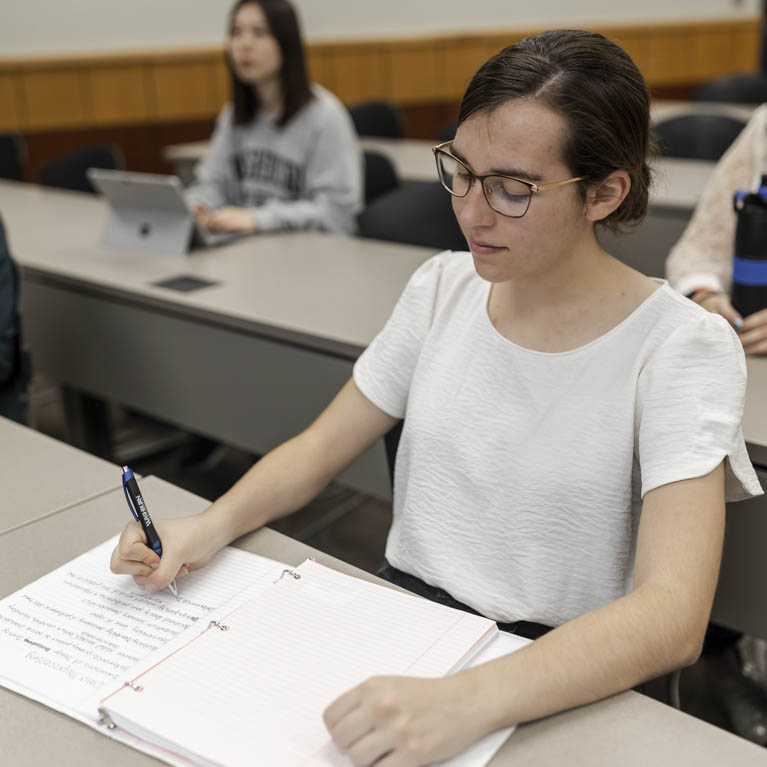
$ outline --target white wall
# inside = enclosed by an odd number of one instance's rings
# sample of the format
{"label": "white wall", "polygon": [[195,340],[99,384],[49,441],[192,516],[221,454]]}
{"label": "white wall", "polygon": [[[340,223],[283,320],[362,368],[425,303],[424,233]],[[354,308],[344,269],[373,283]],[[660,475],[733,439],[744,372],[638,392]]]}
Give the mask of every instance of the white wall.
{"label": "white wall", "polygon": [[[432,32],[570,23],[579,26],[616,21],[697,20],[709,18],[735,18],[760,13],[762,0],[642,0],[503,0],[301,0],[294,0],[300,12],[306,37],[315,39],[412,34],[428,34]],[[149,49],[216,44],[223,40],[226,17],[232,0],[0,0],[0,57],[7,56]]]}

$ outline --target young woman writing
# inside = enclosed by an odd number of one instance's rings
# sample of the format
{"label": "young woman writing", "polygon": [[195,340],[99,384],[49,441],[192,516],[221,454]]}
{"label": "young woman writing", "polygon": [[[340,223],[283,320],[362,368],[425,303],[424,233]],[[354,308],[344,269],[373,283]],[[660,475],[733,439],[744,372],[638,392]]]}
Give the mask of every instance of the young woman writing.
{"label": "young woman writing", "polygon": [[262,458],[233,488],[198,517],[158,523],[166,551],[161,561],[145,546],[138,526],[125,528],[111,565],[154,592],[178,574],[204,565],[223,544],[300,507],[401,418],[405,420],[395,470],[393,524],[387,540],[385,576],[427,595],[456,602],[539,639],[514,654],[443,679],[374,678],[329,703],[324,719],[334,740],[357,765],[425,765],[456,753],[491,730],[597,700],[696,660],[713,598],[721,552],[725,497],[740,498],[761,492],[739,431],[745,383],[743,350],[728,323],[614,259],[598,245],[596,226],[620,227],[643,218],[648,194],[649,96],[641,75],[623,50],[596,33],[560,30],[528,38],[500,52],[479,69],[463,97],[455,140],[435,149],[438,168],[471,252],[439,254],[414,273],[386,326],[356,362],[353,377],[309,429]]}

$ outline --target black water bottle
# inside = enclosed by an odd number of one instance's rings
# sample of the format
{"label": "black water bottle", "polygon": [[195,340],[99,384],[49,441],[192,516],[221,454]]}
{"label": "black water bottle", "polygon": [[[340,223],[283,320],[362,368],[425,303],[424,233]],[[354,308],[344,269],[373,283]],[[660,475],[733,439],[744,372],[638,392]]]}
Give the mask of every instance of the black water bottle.
{"label": "black water bottle", "polygon": [[744,317],[767,307],[767,175],[763,175],[759,189],[755,192],[737,191],[734,197],[734,207],[737,218],[731,299],[734,307]]}

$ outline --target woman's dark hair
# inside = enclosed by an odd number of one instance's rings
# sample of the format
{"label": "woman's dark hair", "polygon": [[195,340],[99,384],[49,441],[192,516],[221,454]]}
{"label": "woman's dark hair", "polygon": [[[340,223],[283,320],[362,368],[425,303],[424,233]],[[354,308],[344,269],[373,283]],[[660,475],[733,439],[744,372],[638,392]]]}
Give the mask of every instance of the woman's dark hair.
{"label": "woman's dark hair", "polygon": [[[229,22],[229,36],[233,33],[235,16],[241,7],[252,3],[258,5],[263,11],[270,31],[279,45],[282,56],[282,66],[280,74],[283,102],[283,111],[277,124],[283,126],[307,103],[313,98],[306,69],[305,57],[298,20],[294,8],[287,0],[237,0],[230,13]],[[228,54],[227,63],[231,77],[234,111],[234,124],[239,125],[247,124],[253,120],[260,108],[258,96],[255,88],[238,78]]]}
{"label": "woman's dark hair", "polygon": [[614,231],[641,221],[646,214],[651,176],[647,160],[654,151],[649,115],[650,96],[642,75],[624,50],[600,34],[579,30],[552,30],[524,39],[502,50],[483,65],[471,80],[460,106],[458,125],[476,113],[491,112],[510,100],[520,98],[538,101],[561,116],[568,126],[561,157],[574,176],[582,176],[584,180],[576,185],[585,203],[587,187],[602,181],[613,171],[621,169],[628,173],[631,181],[630,191],[619,207],[599,223]]}

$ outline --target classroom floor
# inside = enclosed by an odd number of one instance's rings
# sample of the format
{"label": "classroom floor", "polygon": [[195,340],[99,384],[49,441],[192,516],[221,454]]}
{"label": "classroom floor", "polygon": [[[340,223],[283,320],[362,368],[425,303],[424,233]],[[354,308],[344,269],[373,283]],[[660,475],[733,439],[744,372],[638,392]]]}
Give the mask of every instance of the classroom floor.
{"label": "classroom floor", "polygon": [[[190,450],[196,444],[191,436],[148,418],[114,408],[111,412],[114,438],[118,448],[118,459],[142,475],[155,475],[210,500],[222,494],[252,465],[253,457],[245,452],[225,446],[218,447],[203,461],[190,465]],[[331,485],[314,501],[296,513],[271,525],[277,530],[370,572],[375,572],[382,562],[386,536],[391,520],[391,504],[336,485]],[[680,688],[681,710],[732,732],[735,731],[723,702],[723,686],[707,661],[702,660],[682,673]],[[31,385],[29,421],[33,428],[66,442],[69,438],[59,390],[39,376]],[[767,739],[767,691],[767,656],[767,642],[747,639],[740,645],[751,675],[759,684],[758,694],[764,697],[765,742]],[[645,693],[667,703],[666,683],[664,679],[647,683]]]}

